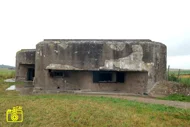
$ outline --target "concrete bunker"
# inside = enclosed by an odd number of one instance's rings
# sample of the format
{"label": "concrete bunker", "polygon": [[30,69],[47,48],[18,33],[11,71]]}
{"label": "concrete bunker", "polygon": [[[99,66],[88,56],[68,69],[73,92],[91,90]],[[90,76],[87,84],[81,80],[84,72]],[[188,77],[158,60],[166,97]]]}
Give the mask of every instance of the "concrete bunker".
{"label": "concrete bunker", "polygon": [[[80,90],[83,91],[90,91],[94,92],[99,91],[117,92],[128,93],[135,93],[140,94],[147,93],[153,86],[156,82],[161,81],[165,79],[166,63],[166,46],[163,44],[158,42],[154,42],[150,40],[95,40],[93,39],[89,40],[85,39],[81,40],[77,39],[46,39],[36,45],[36,49],[28,51],[33,61],[31,62],[26,62],[30,60],[19,59],[25,54],[21,53],[17,56],[17,60],[16,64],[17,68],[17,79],[23,75],[28,78],[23,79],[25,80],[32,80],[34,76],[33,84],[35,92],[43,92],[66,91]],[[22,64],[26,65],[29,72],[27,73],[21,69]]]}
{"label": "concrete bunker", "polygon": [[33,84],[33,79],[35,76],[35,49],[23,49],[19,51],[18,51],[16,55],[16,81],[24,81],[26,83]]}

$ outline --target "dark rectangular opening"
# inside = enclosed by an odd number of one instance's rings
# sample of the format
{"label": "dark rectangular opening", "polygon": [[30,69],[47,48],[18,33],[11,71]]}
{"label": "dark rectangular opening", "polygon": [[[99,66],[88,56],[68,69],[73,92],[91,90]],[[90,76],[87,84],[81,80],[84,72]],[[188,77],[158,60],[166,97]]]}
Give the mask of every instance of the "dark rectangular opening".
{"label": "dark rectangular opening", "polygon": [[35,75],[35,73],[34,68],[28,68],[27,75],[27,80],[29,81],[33,81],[33,79]]}
{"label": "dark rectangular opening", "polygon": [[125,79],[125,73],[123,72],[114,72],[100,71],[94,71],[93,74],[93,83],[124,83]]}
{"label": "dark rectangular opening", "polygon": [[126,82],[125,81],[125,72],[117,72],[117,82],[122,83]]}
{"label": "dark rectangular opening", "polygon": [[105,82],[103,81],[108,82],[114,81],[113,80],[113,73],[105,72],[101,72],[103,73],[99,73],[99,81],[101,82]]}
{"label": "dark rectangular opening", "polygon": [[68,71],[60,70],[49,70],[50,77],[69,77],[69,75]]}

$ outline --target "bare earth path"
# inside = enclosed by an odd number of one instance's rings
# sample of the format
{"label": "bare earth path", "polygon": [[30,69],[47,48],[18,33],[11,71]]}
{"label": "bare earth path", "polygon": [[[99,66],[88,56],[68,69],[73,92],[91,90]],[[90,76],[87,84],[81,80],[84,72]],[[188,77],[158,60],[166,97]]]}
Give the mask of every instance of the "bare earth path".
{"label": "bare earth path", "polygon": [[161,100],[149,97],[145,96],[147,97],[138,96],[134,96],[123,94],[117,94],[109,93],[93,92],[80,92],[80,94],[85,94],[99,96],[109,97],[118,98],[130,100],[132,100],[145,103],[158,104],[160,104],[168,106],[177,107],[177,108],[190,109],[190,102],[185,102],[175,101],[165,100]]}
{"label": "bare earth path", "polygon": [[[87,95],[102,96],[108,97],[119,98],[123,99],[132,100],[145,103],[157,104],[161,104],[163,105],[177,107],[177,108],[190,109],[190,102],[186,102],[174,101],[165,100],[161,100],[154,98],[153,98],[146,96],[142,97],[144,96],[137,96],[133,94],[120,93],[116,93],[102,92],[86,92],[76,91],[73,93],[78,94]],[[24,89],[23,88],[22,93],[24,93],[23,91],[27,92],[25,93],[30,93],[26,90],[28,90],[31,88],[26,88],[28,89]],[[31,91],[33,90],[29,90]]]}
{"label": "bare earth path", "polygon": [[132,100],[145,103],[158,104],[162,104],[168,106],[176,107],[179,108],[190,109],[190,103],[188,102],[173,101],[165,100],[161,100],[150,98],[141,97],[127,96],[109,96],[111,97],[120,98],[130,100]]}

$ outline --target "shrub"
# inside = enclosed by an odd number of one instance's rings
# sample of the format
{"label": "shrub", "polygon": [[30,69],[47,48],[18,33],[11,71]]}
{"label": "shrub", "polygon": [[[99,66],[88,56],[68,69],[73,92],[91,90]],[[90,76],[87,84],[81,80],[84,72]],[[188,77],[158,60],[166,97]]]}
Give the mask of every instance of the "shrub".
{"label": "shrub", "polygon": [[179,82],[179,80],[175,74],[173,72],[170,76],[169,74],[168,80],[171,81]]}

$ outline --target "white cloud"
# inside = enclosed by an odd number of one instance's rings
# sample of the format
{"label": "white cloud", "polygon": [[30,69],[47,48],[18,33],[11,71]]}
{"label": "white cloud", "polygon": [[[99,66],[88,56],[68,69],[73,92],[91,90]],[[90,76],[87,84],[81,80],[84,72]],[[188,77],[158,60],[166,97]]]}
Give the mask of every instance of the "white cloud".
{"label": "white cloud", "polygon": [[190,69],[190,55],[187,55],[183,56],[172,56],[168,57],[168,63],[166,64],[170,65],[170,68],[181,69]]}
{"label": "white cloud", "polygon": [[[64,39],[70,38],[75,39],[82,38],[84,39],[97,38],[117,39],[144,38],[162,42],[168,46],[168,52],[169,56],[182,55],[189,55],[190,53],[187,47],[188,47],[190,28],[189,22],[190,22],[189,14],[190,10],[188,0],[169,0],[165,1],[161,0],[156,1],[148,0],[141,1],[135,0],[131,1],[121,0],[118,1],[114,0],[98,0],[94,1],[90,0],[50,0],[34,0],[30,1],[22,0],[7,0],[5,1],[0,1],[0,45],[0,63],[14,65],[15,63],[15,52],[23,48],[35,48],[36,43],[45,39],[57,38]],[[178,62],[177,67],[182,68],[182,64]],[[186,61],[182,62],[187,65]]]}

